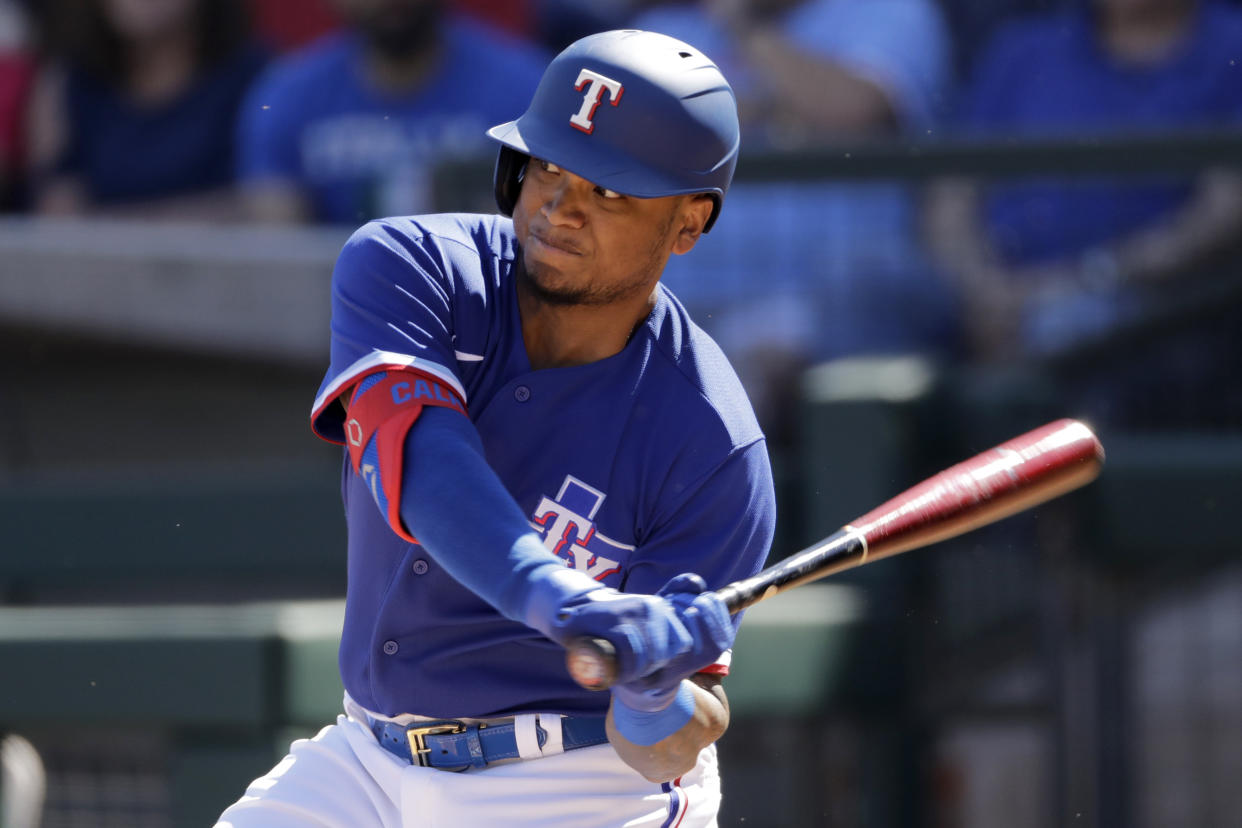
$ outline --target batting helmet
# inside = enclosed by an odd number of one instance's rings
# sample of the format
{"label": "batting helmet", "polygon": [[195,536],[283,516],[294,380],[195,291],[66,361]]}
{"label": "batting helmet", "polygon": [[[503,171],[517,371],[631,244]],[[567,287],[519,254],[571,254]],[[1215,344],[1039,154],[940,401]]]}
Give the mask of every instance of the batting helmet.
{"label": "batting helmet", "polygon": [[694,47],[666,35],[636,30],[603,32],[580,39],[556,56],[547,68],[525,113],[516,120],[491,128],[487,134],[501,144],[493,179],[499,211],[512,216],[527,161],[533,156],[552,162],[602,187],[639,198],[698,193],[712,194],[715,204],[704,231],[714,224],[735,169],[739,147],[739,127],[734,93],[716,65]]}

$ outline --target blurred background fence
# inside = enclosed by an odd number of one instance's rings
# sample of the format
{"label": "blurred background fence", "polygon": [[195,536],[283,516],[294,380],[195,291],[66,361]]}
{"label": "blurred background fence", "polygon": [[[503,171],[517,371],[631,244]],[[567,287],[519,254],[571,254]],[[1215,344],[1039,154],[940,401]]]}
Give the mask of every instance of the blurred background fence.
{"label": "blurred background fence", "polygon": [[[792,552],[940,468],[1058,416],[1081,416],[1096,425],[1109,458],[1093,486],[991,528],[809,586],[750,610],[727,684],[735,721],[720,746],[725,788],[721,825],[952,828],[1236,826],[1242,798],[1242,568],[1237,521],[1242,511],[1242,224],[1236,223],[1242,136],[1233,123],[1178,124],[1178,99],[1134,82],[1143,123],[1063,133],[968,134],[917,123],[919,130],[762,136],[744,153],[718,228],[669,268],[666,280],[734,360],[765,424],[778,481],[779,525],[772,560]],[[70,189],[41,189],[33,166],[19,184],[0,174],[9,212],[0,217],[0,737],[0,818],[6,827],[205,826],[288,747],[335,717],[342,693],[335,663],[345,576],[339,454],[311,436],[306,416],[326,363],[330,270],[355,221],[287,222],[300,208],[265,190],[259,206],[284,205],[283,224],[244,207],[160,202],[150,209],[62,209]],[[945,3],[958,74],[1003,68],[981,44],[1006,12],[1084,7],[1078,2]],[[490,153],[442,154],[423,176],[426,210],[490,209]],[[456,4],[546,46],[602,19],[592,4]],[[1159,242],[1141,230],[1052,252],[1056,239],[1174,196],[1188,203]],[[251,4],[271,43],[290,50],[338,21],[297,15],[275,1]],[[992,211],[994,257],[971,258],[963,204]],[[1032,292],[993,292],[1010,271]],[[1117,289],[1127,277],[1142,282],[1139,301]],[[1214,84],[1242,87],[1220,66]]]}

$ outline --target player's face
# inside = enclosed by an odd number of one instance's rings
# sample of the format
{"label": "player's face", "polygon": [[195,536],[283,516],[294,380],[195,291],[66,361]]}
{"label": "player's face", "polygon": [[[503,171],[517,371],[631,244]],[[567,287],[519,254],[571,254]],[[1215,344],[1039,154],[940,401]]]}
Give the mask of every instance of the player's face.
{"label": "player's face", "polygon": [[528,283],[544,301],[568,305],[602,305],[650,294],[670,255],[691,250],[713,208],[708,197],[676,196],[653,198],[634,198],[611,191],[546,161],[532,158],[528,164],[513,217]]}

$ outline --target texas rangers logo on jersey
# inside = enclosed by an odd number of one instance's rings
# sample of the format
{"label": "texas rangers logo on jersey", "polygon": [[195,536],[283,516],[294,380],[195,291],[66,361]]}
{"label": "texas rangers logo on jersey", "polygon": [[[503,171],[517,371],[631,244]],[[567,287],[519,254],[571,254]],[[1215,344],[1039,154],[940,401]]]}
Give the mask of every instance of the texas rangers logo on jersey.
{"label": "texas rangers logo on jersey", "polygon": [[571,125],[585,133],[590,134],[594,131],[594,116],[604,94],[608,94],[610,104],[615,107],[619,104],[624,89],[621,83],[583,67],[577,78],[574,87],[577,91],[585,91],[582,104],[578,112],[569,118]]}
{"label": "texas rangers logo on jersey", "polygon": [[567,475],[555,499],[544,496],[533,513],[532,527],[541,534],[544,545],[554,554],[565,559],[568,565],[599,582],[620,571],[620,561],[608,556],[635,550],[634,546],[609,539],[597,531],[593,520],[607,495],[572,476]]}

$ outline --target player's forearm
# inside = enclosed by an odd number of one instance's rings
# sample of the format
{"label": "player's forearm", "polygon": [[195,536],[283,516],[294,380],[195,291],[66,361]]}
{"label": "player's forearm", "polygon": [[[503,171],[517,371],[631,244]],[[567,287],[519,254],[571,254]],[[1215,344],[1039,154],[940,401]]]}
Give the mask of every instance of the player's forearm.
{"label": "player's forearm", "polygon": [[694,768],[700,751],[720,738],[729,725],[729,710],[727,698],[717,676],[696,675],[690,679],[695,697],[695,710],[689,721],[678,731],[652,745],[640,745],[628,740],[618,732],[611,707],[607,718],[607,730],[610,742],[622,760],[649,780],[655,782],[666,782],[683,775]]}
{"label": "player's forearm", "polygon": [[545,580],[540,573],[549,572],[561,579],[573,576],[562,560],[547,552],[520,509],[484,458],[478,437],[468,420],[455,411],[441,408],[425,410],[407,437],[400,510],[402,521],[436,563],[456,579],[508,617],[525,623],[532,585]]}

